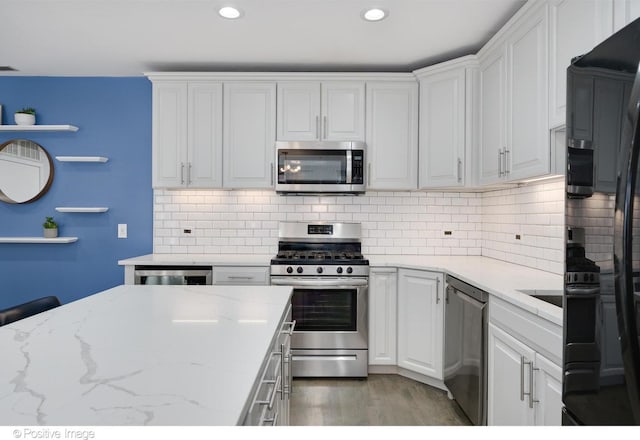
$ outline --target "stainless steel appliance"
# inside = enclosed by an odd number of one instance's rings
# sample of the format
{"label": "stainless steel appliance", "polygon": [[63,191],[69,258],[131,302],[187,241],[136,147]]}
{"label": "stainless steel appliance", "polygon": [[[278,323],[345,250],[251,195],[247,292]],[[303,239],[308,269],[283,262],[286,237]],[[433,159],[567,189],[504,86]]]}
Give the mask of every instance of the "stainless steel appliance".
{"label": "stainless steel appliance", "polygon": [[[567,119],[568,170],[565,208],[567,229],[564,298],[563,374],[562,395],[564,405],[562,419],[564,425],[640,425],[640,285],[637,280],[640,269],[640,168],[640,127],[638,123],[640,100],[640,20],[636,20],[584,55],[574,59],[567,71]],[[578,179],[572,182],[576,163],[580,163]],[[583,155],[580,161],[570,158],[576,153]]]}
{"label": "stainless steel appliance", "polygon": [[285,222],[280,224],[278,253],[271,261],[271,285],[289,285],[294,287],[292,298],[292,319],[297,323],[291,341],[293,359],[292,366],[293,377],[367,377],[368,354],[367,305],[369,265],[361,253],[361,225],[354,223],[307,223]]}
{"label": "stainless steel appliance", "polygon": [[447,284],[445,302],[445,351],[444,382],[453,397],[474,425],[487,425],[487,380],[486,367],[487,345],[487,308],[488,294],[483,291],[447,274],[446,282]]}
{"label": "stainless steel appliance", "polygon": [[357,194],[365,192],[365,156],[366,144],[362,142],[307,142],[276,142],[276,151],[277,177],[275,186],[276,192],[283,194],[310,193],[330,193]]}
{"label": "stainless steel appliance", "polygon": [[136,266],[134,270],[134,284],[145,285],[212,285],[212,266]]}

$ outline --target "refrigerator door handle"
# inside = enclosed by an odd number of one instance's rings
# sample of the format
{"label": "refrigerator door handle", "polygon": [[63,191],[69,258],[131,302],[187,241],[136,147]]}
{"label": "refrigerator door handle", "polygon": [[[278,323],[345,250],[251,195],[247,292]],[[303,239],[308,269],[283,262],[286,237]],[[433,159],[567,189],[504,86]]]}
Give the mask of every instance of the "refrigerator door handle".
{"label": "refrigerator door handle", "polygon": [[630,400],[636,423],[640,423],[640,351],[638,325],[636,318],[636,299],[634,293],[633,270],[633,220],[634,198],[640,196],[636,192],[639,177],[637,172],[639,163],[640,149],[640,127],[638,122],[640,99],[640,71],[636,76],[628,106],[625,110],[621,143],[622,147],[618,173],[614,220],[614,252],[615,292],[616,307],[625,378],[627,382]]}

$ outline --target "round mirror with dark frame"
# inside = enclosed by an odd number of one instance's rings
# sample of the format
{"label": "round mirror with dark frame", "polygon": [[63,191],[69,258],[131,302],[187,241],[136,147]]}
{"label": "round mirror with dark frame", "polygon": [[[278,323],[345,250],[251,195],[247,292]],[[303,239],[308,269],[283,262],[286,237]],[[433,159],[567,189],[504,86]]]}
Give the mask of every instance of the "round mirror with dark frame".
{"label": "round mirror with dark frame", "polygon": [[24,139],[14,139],[0,144],[0,200],[9,203],[15,204],[30,203],[42,197],[48,190],[52,184],[54,173],[53,163],[47,151],[40,145],[32,141]]}

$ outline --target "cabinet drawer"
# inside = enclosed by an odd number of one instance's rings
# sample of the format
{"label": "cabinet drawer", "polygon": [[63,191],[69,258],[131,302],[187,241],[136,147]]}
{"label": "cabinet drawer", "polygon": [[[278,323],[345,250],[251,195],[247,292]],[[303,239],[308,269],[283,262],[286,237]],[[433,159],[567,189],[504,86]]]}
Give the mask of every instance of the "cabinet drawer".
{"label": "cabinet drawer", "polygon": [[555,324],[529,312],[491,295],[489,305],[489,314],[490,322],[503,329],[509,333],[544,355],[557,364],[561,364],[563,337],[561,327]]}
{"label": "cabinet drawer", "polygon": [[213,285],[268,285],[270,272],[269,267],[237,267],[232,266],[228,267],[213,267]]}

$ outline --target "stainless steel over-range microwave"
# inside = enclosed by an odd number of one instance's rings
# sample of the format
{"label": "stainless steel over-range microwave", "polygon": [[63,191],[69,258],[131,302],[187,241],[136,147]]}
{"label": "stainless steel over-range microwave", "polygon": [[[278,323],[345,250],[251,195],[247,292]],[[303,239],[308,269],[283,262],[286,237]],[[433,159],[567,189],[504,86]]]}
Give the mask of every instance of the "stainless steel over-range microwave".
{"label": "stainless steel over-range microwave", "polygon": [[276,192],[283,194],[327,193],[340,194],[359,194],[365,191],[365,165],[366,144],[362,142],[332,142],[307,141],[303,142],[276,142],[276,167],[277,171]]}

